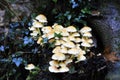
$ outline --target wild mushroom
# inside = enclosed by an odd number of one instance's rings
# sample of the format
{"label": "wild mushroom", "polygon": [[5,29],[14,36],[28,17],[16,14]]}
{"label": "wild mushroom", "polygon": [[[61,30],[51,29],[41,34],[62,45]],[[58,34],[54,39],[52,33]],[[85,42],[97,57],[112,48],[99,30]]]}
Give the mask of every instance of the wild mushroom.
{"label": "wild mushroom", "polygon": [[45,27],[42,28],[43,33],[48,33],[52,31],[52,28],[49,26]]}
{"label": "wild mushroom", "polygon": [[84,33],[82,36],[87,37],[92,37],[92,34],[89,32]]}
{"label": "wild mushroom", "polygon": [[62,47],[58,46],[54,48],[52,52],[53,53],[59,53],[61,49],[61,48]]}
{"label": "wild mushroom", "polygon": [[55,53],[52,57],[53,60],[65,60],[66,58],[64,54],[62,53]]}
{"label": "wild mushroom", "polygon": [[61,35],[64,36],[69,36],[69,32],[64,28],[61,32]]}
{"label": "wild mushroom", "polygon": [[90,32],[92,29],[90,27],[86,26],[84,26],[80,31],[82,34],[88,32]]}
{"label": "wild mushroom", "polygon": [[42,14],[39,14],[35,19],[42,23],[46,23],[47,22],[47,18]]}
{"label": "wild mushroom", "polygon": [[72,41],[68,41],[62,45],[65,45],[63,46],[70,48],[74,48],[75,46],[75,45]]}
{"label": "wild mushroom", "polygon": [[76,32],[72,34],[72,36],[77,37],[79,37],[81,35],[77,32]]}
{"label": "wild mushroom", "polygon": [[58,73],[59,71],[59,69],[55,66],[50,66],[49,69],[50,72]]}
{"label": "wild mushroom", "polygon": [[26,71],[27,70],[31,70],[35,68],[36,67],[32,64],[27,64],[29,65],[25,66]]}
{"label": "wild mushroom", "polygon": [[73,26],[69,26],[65,29],[69,32],[76,32],[78,30]]}
{"label": "wild mushroom", "polygon": [[76,48],[72,48],[68,50],[68,54],[77,54],[81,51],[80,50]]}
{"label": "wild mushroom", "polygon": [[43,26],[43,24],[35,20],[33,22],[33,27],[38,28],[42,28]]}
{"label": "wild mushroom", "polygon": [[89,43],[85,41],[81,43],[81,46],[86,47],[92,47],[90,43],[89,45]]}
{"label": "wild mushroom", "polygon": [[53,60],[49,62],[50,66],[54,66],[59,67],[59,65],[57,61]]}

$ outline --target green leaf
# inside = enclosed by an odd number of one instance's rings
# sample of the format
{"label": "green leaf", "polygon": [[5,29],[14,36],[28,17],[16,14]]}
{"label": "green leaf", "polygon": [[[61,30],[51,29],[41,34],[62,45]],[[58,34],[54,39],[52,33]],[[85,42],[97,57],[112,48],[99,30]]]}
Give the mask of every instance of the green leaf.
{"label": "green leaf", "polygon": [[51,0],[55,3],[57,3],[57,0]]}
{"label": "green leaf", "polygon": [[62,37],[61,33],[57,34],[58,33],[54,33],[55,37],[60,38]]}

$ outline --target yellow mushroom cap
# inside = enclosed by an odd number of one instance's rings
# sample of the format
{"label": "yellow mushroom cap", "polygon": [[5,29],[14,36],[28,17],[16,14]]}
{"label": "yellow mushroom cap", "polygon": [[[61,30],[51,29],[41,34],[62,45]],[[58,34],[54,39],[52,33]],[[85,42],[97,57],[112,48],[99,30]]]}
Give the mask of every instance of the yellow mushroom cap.
{"label": "yellow mushroom cap", "polygon": [[52,52],[53,53],[59,53],[61,49],[61,48],[62,47],[58,46],[54,48]]}
{"label": "yellow mushroom cap", "polygon": [[32,36],[37,36],[39,32],[37,31],[33,31],[33,32],[29,34]]}
{"label": "yellow mushroom cap", "polygon": [[77,32],[76,32],[72,34],[72,36],[77,37],[79,37],[81,35]]}
{"label": "yellow mushroom cap", "polygon": [[56,46],[61,45],[61,41],[60,40],[56,40],[55,44]]}
{"label": "yellow mushroom cap", "polygon": [[76,32],[78,30],[73,26],[69,26],[65,29],[69,32]]}
{"label": "yellow mushroom cap", "polygon": [[67,53],[68,52],[66,47],[62,47],[64,48],[61,48],[60,52],[63,53]]}
{"label": "yellow mushroom cap", "polygon": [[39,14],[35,19],[39,21],[39,22],[46,23],[47,22],[47,18],[42,14]]}
{"label": "yellow mushroom cap", "polygon": [[90,46],[92,45],[87,42],[83,42],[82,41],[81,46],[86,47],[92,47]]}
{"label": "yellow mushroom cap", "polygon": [[59,66],[59,65],[57,61],[53,60],[48,63],[52,66],[60,67]]}
{"label": "yellow mushroom cap", "polygon": [[92,34],[89,32],[87,32],[82,35],[85,37],[92,37]]}
{"label": "yellow mushroom cap", "polygon": [[53,28],[54,32],[58,34],[62,32],[63,28],[63,26],[61,25],[55,25]]}
{"label": "yellow mushroom cap", "polygon": [[49,40],[50,39],[54,37],[54,31],[52,31],[48,33],[47,32],[46,36]]}
{"label": "yellow mushroom cap", "polygon": [[27,64],[29,65],[25,66],[26,71],[27,70],[31,70],[35,68],[36,67],[32,64]]}
{"label": "yellow mushroom cap", "polygon": [[66,65],[74,61],[72,59],[68,59],[64,61]]}
{"label": "yellow mushroom cap", "polygon": [[80,54],[77,56],[77,62],[81,61],[86,60],[86,57],[84,55]]}
{"label": "yellow mushroom cap", "polygon": [[65,45],[63,46],[70,48],[74,48],[75,46],[75,44],[73,42],[69,41],[68,41],[62,45]]}
{"label": "yellow mushroom cap", "polygon": [[64,66],[60,68],[59,71],[59,72],[63,73],[64,72],[68,72],[69,70],[69,68],[65,66]]}
{"label": "yellow mushroom cap", "polygon": [[59,69],[55,66],[50,66],[49,69],[49,71],[55,73],[59,73]]}
{"label": "yellow mushroom cap", "polygon": [[69,32],[66,32],[68,31],[64,28],[61,32],[61,35],[64,36],[69,36]]}
{"label": "yellow mushroom cap", "polygon": [[86,26],[85,26],[79,31],[82,33],[90,32],[92,29],[90,27]]}
{"label": "yellow mushroom cap", "polygon": [[75,37],[71,35],[72,36],[68,36],[69,40],[71,41],[75,41]]}
{"label": "yellow mushroom cap", "polygon": [[33,27],[38,28],[42,28],[43,26],[43,24],[35,20],[33,22]]}
{"label": "yellow mushroom cap", "polygon": [[32,31],[36,30],[36,28],[32,26],[33,27],[29,27],[29,30]]}
{"label": "yellow mushroom cap", "polygon": [[82,38],[82,42],[93,43],[93,40],[92,39],[88,39]]}
{"label": "yellow mushroom cap", "polygon": [[75,38],[75,41],[74,42],[78,43],[82,41],[80,38]]}
{"label": "yellow mushroom cap", "polygon": [[52,57],[52,59],[57,60],[65,60],[66,58],[64,54],[62,53],[55,53]]}
{"label": "yellow mushroom cap", "polygon": [[52,28],[49,26],[45,27],[42,28],[43,33],[48,33],[52,31]]}
{"label": "yellow mushroom cap", "polygon": [[71,40],[67,37],[62,37],[62,40],[66,41],[66,42]]}
{"label": "yellow mushroom cap", "polygon": [[72,48],[68,50],[68,54],[77,54],[81,51],[80,50],[76,48]]}

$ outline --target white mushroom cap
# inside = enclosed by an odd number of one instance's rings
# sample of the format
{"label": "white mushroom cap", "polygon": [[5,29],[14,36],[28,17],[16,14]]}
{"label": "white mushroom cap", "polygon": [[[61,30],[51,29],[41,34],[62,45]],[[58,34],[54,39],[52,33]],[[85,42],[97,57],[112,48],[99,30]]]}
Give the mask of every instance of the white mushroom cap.
{"label": "white mushroom cap", "polygon": [[66,58],[64,54],[62,53],[55,53],[52,57],[52,59],[57,60],[65,60]]}
{"label": "white mushroom cap", "polygon": [[72,36],[77,37],[79,37],[81,35],[77,32],[76,32],[72,34]]}
{"label": "white mushroom cap", "polygon": [[35,20],[33,22],[33,27],[38,28],[42,28],[43,26],[43,24]]}
{"label": "white mushroom cap", "polygon": [[55,66],[50,66],[49,69],[50,72],[59,73],[59,69]]}
{"label": "white mushroom cap", "polygon": [[85,37],[92,37],[92,34],[89,32],[87,32],[82,35]]}
{"label": "white mushroom cap", "polygon": [[69,70],[69,68],[65,66],[64,66],[59,69],[59,73],[60,72],[64,73],[62,72],[68,72]]}
{"label": "white mushroom cap", "polygon": [[64,36],[69,36],[69,32],[66,32],[68,31],[64,28],[61,32],[61,35]]}
{"label": "white mushroom cap", "polygon": [[36,28],[32,26],[33,27],[29,27],[29,30],[32,31],[36,30]]}
{"label": "white mushroom cap", "polygon": [[73,26],[69,26],[65,29],[69,32],[76,32],[78,30]]}
{"label": "white mushroom cap", "polygon": [[63,26],[61,25],[55,25],[53,28],[54,32],[58,34],[62,32],[63,28]]}
{"label": "white mushroom cap", "polygon": [[66,42],[71,40],[67,37],[62,37],[62,40],[66,41]]}
{"label": "white mushroom cap", "polygon": [[62,47],[64,48],[61,48],[60,52],[63,53],[67,53],[68,52],[66,47]]}
{"label": "white mushroom cap", "polygon": [[47,22],[47,18],[42,14],[39,14],[35,19],[39,21],[39,22],[46,23]]}
{"label": "white mushroom cap", "polygon": [[58,46],[54,48],[52,52],[53,53],[59,53],[61,49],[61,48],[62,47]]}
{"label": "white mushroom cap", "polygon": [[57,61],[53,60],[48,63],[52,66],[60,67],[59,66],[59,65]]}
{"label": "white mushroom cap", "polygon": [[82,38],[82,42],[83,42],[91,43],[92,45],[93,41],[92,39],[88,39]]}
{"label": "white mushroom cap", "polygon": [[52,28],[49,26],[45,27],[42,28],[43,33],[48,33],[52,31]]}
{"label": "white mushroom cap", "polygon": [[32,64],[27,64],[29,65],[25,66],[26,71],[27,70],[31,70],[35,68],[36,67]]}
{"label": "white mushroom cap", "polygon": [[86,26],[85,26],[79,31],[82,33],[90,32],[92,29],[90,27]]}
{"label": "white mushroom cap", "polygon": [[80,54],[77,56],[77,62],[81,61],[86,60],[86,57],[84,55]]}
{"label": "white mushroom cap", "polygon": [[54,37],[54,31],[52,31],[46,34],[46,35],[48,39],[50,39]]}
{"label": "white mushroom cap", "polygon": [[72,48],[68,50],[68,54],[77,54],[81,51],[80,50],[76,48]]}
{"label": "white mushroom cap", "polygon": [[74,42],[78,43],[82,41],[80,38],[75,38],[75,41]]}
{"label": "white mushroom cap", "polygon": [[58,45],[56,46],[61,45],[61,40],[56,40],[55,45]]}
{"label": "white mushroom cap", "polygon": [[64,67],[67,65],[63,62],[61,62],[60,61],[59,66]]}
{"label": "white mushroom cap", "polygon": [[32,36],[37,36],[39,32],[37,31],[33,31],[33,32],[29,34]]}
{"label": "white mushroom cap", "polygon": [[68,37],[70,41],[75,41],[75,37],[71,35],[69,36]]}
{"label": "white mushroom cap", "polygon": [[87,42],[83,42],[82,41],[81,46],[86,47],[92,47],[90,46],[92,45]]}
{"label": "white mushroom cap", "polygon": [[62,45],[65,45],[63,46],[70,48],[74,48],[75,46],[75,44],[73,42],[69,41],[68,41]]}
{"label": "white mushroom cap", "polygon": [[74,61],[71,59],[67,59],[66,61],[65,59],[65,63],[66,65]]}

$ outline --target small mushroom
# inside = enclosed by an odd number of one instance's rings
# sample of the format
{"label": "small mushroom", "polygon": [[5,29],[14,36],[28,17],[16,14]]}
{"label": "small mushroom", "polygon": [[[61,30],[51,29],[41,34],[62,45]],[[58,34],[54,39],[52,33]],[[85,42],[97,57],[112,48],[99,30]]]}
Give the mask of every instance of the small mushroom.
{"label": "small mushroom", "polygon": [[82,36],[87,37],[92,37],[92,34],[89,32],[84,33]]}
{"label": "small mushroom", "polygon": [[86,26],[85,26],[79,31],[82,33],[90,32],[92,29],[90,27]]}
{"label": "small mushroom", "polygon": [[81,35],[77,32],[76,32],[72,34],[72,36],[77,37],[79,37]]}
{"label": "small mushroom", "polygon": [[86,47],[92,47],[90,43],[89,45],[89,43],[84,41],[84,42],[81,43],[81,46]]}
{"label": "small mushroom", "polygon": [[69,36],[69,32],[65,29],[64,28],[61,32],[61,35],[64,36]]}
{"label": "small mushroom", "polygon": [[46,23],[47,22],[47,18],[42,14],[39,14],[35,19],[42,23]]}
{"label": "small mushroom", "polygon": [[68,54],[77,54],[81,51],[80,50],[76,48],[72,48],[68,50]]}
{"label": "small mushroom", "polygon": [[54,48],[52,52],[53,53],[59,53],[61,49],[61,48],[62,47],[58,46]]}
{"label": "small mushroom", "polygon": [[29,65],[25,66],[26,71],[27,70],[31,70],[35,68],[36,67],[32,64],[27,64]]}
{"label": "small mushroom", "polygon": [[50,66],[54,66],[59,67],[59,65],[57,61],[53,60],[49,62]]}
{"label": "small mushroom", "polygon": [[43,26],[43,24],[35,20],[33,22],[33,27],[38,28],[42,28]]}
{"label": "small mushroom", "polygon": [[52,28],[49,26],[45,27],[42,28],[43,33],[48,33],[52,31]]}
{"label": "small mushroom", "polygon": [[59,71],[59,69],[55,66],[50,66],[49,69],[50,72],[58,73]]}
{"label": "small mushroom", "polygon": [[64,54],[62,53],[55,53],[52,57],[52,59],[57,60],[65,60],[66,58]]}
{"label": "small mushroom", "polygon": [[70,48],[74,48],[75,46],[75,44],[73,42],[69,41],[68,41],[62,45],[65,45],[63,46]]}
{"label": "small mushroom", "polygon": [[78,30],[73,26],[69,26],[65,29],[69,32],[76,32]]}

